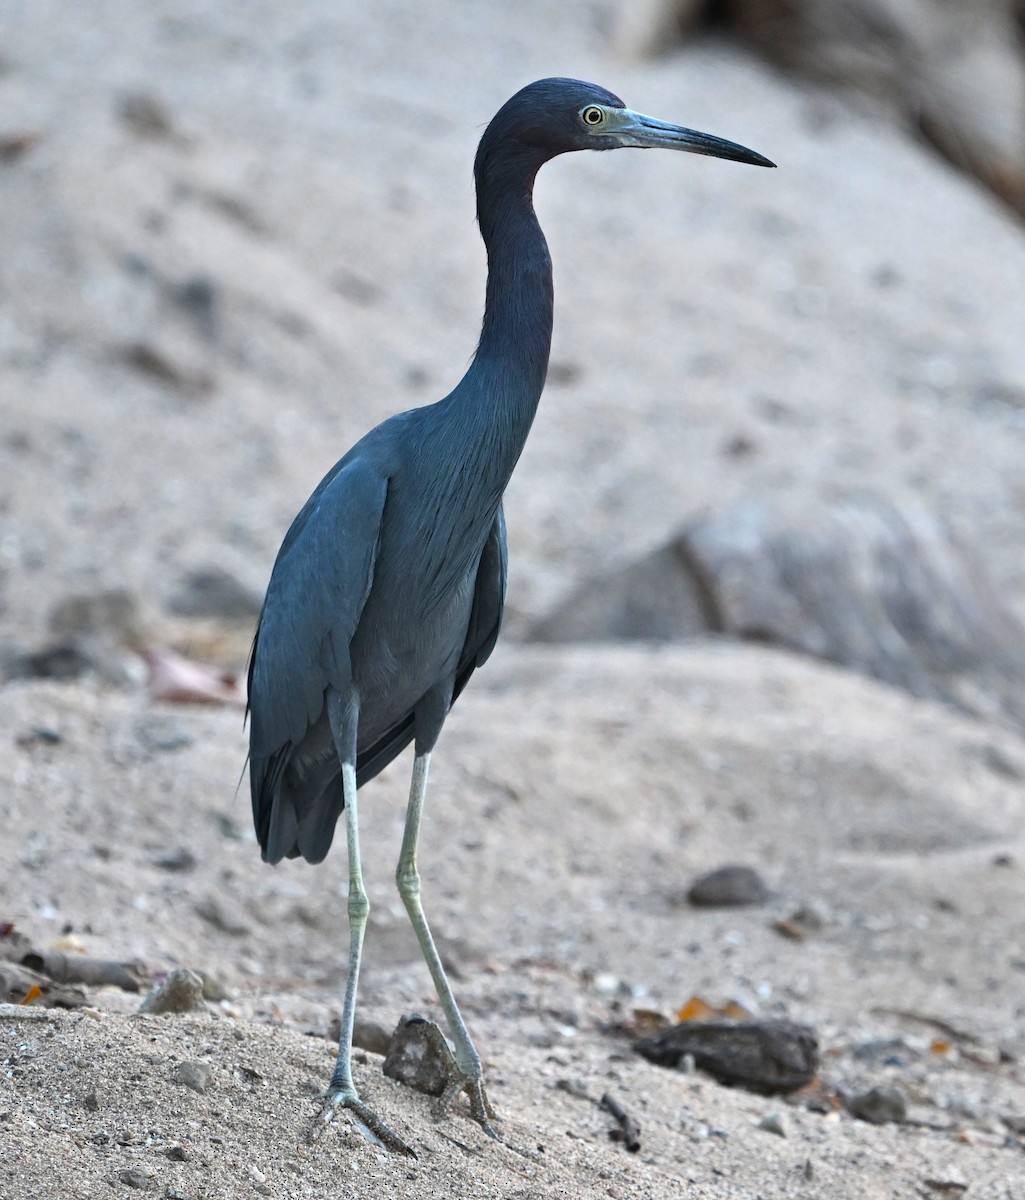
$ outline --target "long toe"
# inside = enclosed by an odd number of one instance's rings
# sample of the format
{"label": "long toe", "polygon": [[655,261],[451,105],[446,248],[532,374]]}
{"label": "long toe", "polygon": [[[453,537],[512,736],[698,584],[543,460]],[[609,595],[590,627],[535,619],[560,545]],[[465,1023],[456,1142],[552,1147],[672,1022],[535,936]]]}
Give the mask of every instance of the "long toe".
{"label": "long toe", "polygon": [[313,1125],[308,1135],[308,1141],[314,1144],[319,1139],[339,1108],[344,1108],[351,1112],[358,1127],[364,1135],[381,1144],[391,1151],[413,1158],[417,1157],[415,1151],[401,1138],[361,1099],[353,1088],[330,1088],[321,1095],[322,1107],[314,1119]]}
{"label": "long toe", "polygon": [[468,1098],[471,1116],[491,1138],[501,1140],[492,1123],[497,1117],[494,1109],[489,1100],[481,1078],[467,1077],[453,1064],[449,1082],[438,1103],[438,1117],[445,1115],[459,1092],[464,1091]]}

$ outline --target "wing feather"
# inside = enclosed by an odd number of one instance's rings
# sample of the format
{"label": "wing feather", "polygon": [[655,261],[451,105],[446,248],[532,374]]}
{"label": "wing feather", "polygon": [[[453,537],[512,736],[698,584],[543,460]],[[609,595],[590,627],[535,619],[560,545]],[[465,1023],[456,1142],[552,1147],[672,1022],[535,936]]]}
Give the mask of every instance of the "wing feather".
{"label": "wing feather", "polygon": [[343,693],[351,681],[349,646],[373,583],[374,569],[388,486],[387,476],[372,460],[358,457],[344,459],[323,481],[293,522],[275,562],[254,641],[249,667],[250,773],[254,819],[265,853],[273,830],[276,844],[293,825],[297,816],[273,810],[281,806],[280,785],[292,751],[321,717],[326,689],[331,686]]}

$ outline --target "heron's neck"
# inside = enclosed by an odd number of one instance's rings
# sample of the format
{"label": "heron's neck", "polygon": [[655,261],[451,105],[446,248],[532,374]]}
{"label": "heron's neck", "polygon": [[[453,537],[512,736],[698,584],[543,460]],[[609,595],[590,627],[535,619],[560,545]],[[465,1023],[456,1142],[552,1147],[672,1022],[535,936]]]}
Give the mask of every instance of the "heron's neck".
{"label": "heron's neck", "polygon": [[482,330],[476,355],[459,388],[468,420],[481,429],[483,448],[494,458],[496,469],[507,471],[506,482],[525,443],[544,385],[549,362],[553,317],[552,269],[547,244],[533,209],[532,186],[539,163],[506,158],[477,173],[478,219],[488,255],[488,277]]}

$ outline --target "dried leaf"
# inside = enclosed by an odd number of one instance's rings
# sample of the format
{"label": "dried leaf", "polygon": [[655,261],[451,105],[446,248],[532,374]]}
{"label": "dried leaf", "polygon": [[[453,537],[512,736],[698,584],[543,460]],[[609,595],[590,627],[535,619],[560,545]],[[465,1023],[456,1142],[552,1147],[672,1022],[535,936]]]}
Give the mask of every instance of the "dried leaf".
{"label": "dried leaf", "polygon": [[722,1008],[718,1010],[718,1015],[731,1019],[738,1020],[747,1020],[753,1018],[754,1014],[742,1004],[734,1000],[729,1000]]}
{"label": "dried leaf", "polygon": [[706,1020],[718,1015],[718,1010],[700,997],[695,995],[689,998],[676,1014],[676,1020],[681,1021]]}
{"label": "dried leaf", "polygon": [[246,704],[246,688],[244,678],[225,673],[213,667],[193,662],[171,650],[160,648],[150,648],[143,653],[149,672],[149,691],[154,699],[179,703],[227,704],[242,707]]}

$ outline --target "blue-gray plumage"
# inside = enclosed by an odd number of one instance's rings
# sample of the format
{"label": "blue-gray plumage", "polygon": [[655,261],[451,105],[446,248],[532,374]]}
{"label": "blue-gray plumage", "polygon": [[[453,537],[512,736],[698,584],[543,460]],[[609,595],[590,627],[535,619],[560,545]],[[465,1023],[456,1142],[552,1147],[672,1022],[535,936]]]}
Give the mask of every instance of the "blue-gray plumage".
{"label": "blue-gray plumage", "polygon": [[568,79],[545,79],[522,89],[503,106],[482,136],[475,163],[478,223],[488,254],[488,279],[481,337],[470,368],[450,394],[435,404],[396,415],[372,430],[331,469],[292,523],[275,562],[253,647],[249,676],[251,790],[255,825],[265,861],[297,856],[319,863],[330,849],[338,817],[345,812],[350,867],[350,952],[341,1041],[325,1113],[344,1105],[395,1149],[409,1150],[358,1097],[351,1075],[351,1042],[359,961],[368,906],[359,861],[356,790],[414,741],[413,783],[397,881],[439,993],[455,1046],[452,1081],[443,1103],[465,1088],[474,1118],[493,1133],[479,1058],[457,1008],[420,906],[416,843],[430,757],[451,704],[494,647],[501,623],[506,589],[507,555],[502,497],[528,434],[544,384],[549,358],[553,310],[551,262],[532,204],[533,180],[542,164],[564,151],[662,146],[770,167],[769,160],[734,143],[644,117],[599,86]]}

